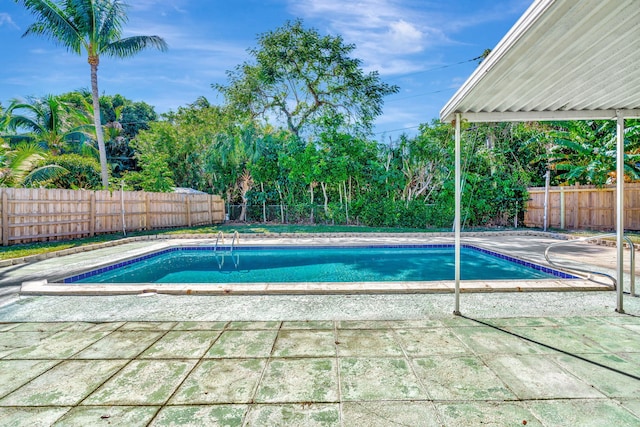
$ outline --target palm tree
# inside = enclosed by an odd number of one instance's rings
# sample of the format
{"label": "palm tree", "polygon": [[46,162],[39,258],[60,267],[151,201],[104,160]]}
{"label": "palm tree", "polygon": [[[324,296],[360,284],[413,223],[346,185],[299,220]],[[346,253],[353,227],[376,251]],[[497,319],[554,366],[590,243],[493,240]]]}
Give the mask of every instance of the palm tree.
{"label": "palm tree", "polygon": [[104,189],[108,188],[108,174],[106,152],[101,122],[97,76],[100,54],[122,58],[132,56],[147,47],[155,47],[162,51],[167,49],[167,43],[158,36],[135,36],[122,38],[122,25],[126,23],[125,4],[118,0],[62,0],[57,2],[53,0],[15,0],[36,16],[36,22],[29,26],[23,36],[32,34],[46,36],[66,47],[67,49],[80,55],[83,51],[87,53],[91,74],[91,86],[95,126],[100,158],[102,182]]}
{"label": "palm tree", "polygon": [[92,127],[88,118],[84,113],[72,107],[55,96],[49,95],[42,98],[29,98],[25,101],[13,100],[7,111],[7,128],[14,131],[23,130],[29,131],[29,135],[17,135],[5,136],[6,139],[16,141],[25,140],[32,141],[49,150],[56,156],[66,151],[82,151],[82,147],[71,147],[72,141],[85,141],[91,138],[90,132]]}
{"label": "palm tree", "polygon": [[45,158],[46,154],[37,144],[31,143],[21,143],[13,148],[6,144],[0,138],[0,186],[17,187],[40,183],[56,176],[66,171],[65,169],[57,165],[46,165],[39,167],[35,167],[39,162]]}

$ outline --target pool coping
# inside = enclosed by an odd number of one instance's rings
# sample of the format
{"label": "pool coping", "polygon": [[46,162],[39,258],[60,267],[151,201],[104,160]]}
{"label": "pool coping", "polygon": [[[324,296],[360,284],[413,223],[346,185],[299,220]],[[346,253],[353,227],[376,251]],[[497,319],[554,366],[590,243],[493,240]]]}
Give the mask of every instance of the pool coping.
{"label": "pool coping", "polygon": [[[37,281],[23,282],[20,293],[24,295],[79,295],[83,296],[102,295],[130,295],[134,294],[145,295],[160,294],[183,295],[260,295],[273,294],[280,295],[343,294],[388,294],[411,293],[454,293],[455,281],[413,282],[362,282],[340,283],[307,282],[285,283],[219,284],[147,284],[102,285],[98,284],[64,285],[49,283],[45,280]],[[546,279],[523,281],[504,280],[486,281],[462,281],[460,288],[461,293],[478,292],[556,292],[579,291],[613,291],[608,286],[581,279],[562,280]]]}
{"label": "pool coping", "polygon": [[[161,294],[184,295],[214,295],[321,294],[382,294],[415,293],[452,293],[456,290],[454,280],[426,282],[363,282],[341,283],[317,282],[229,284],[161,284],[149,283],[112,285],[84,283],[80,285],[56,283],[65,277],[59,277],[54,284],[47,280],[23,281],[19,294],[26,295],[128,295],[137,294],[142,295]],[[578,291],[607,291],[613,289],[609,286],[578,278],[565,279],[558,277],[547,279],[517,280],[461,280],[460,292],[555,292]],[[155,253],[163,249],[155,248],[143,253],[103,263],[98,263],[83,270],[90,271],[105,266],[141,257],[146,254]],[[480,245],[474,244],[474,248],[506,256],[524,263],[538,264],[527,260],[484,248]],[[341,247],[356,246],[371,246],[356,243],[348,244],[342,243]],[[193,243],[180,243],[169,246],[193,246]],[[193,239],[203,242],[207,239]]]}

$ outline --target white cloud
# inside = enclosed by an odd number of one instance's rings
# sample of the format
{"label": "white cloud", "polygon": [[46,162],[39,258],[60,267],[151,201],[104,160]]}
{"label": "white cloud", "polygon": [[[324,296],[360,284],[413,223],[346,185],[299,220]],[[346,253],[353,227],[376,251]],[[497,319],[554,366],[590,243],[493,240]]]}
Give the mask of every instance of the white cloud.
{"label": "white cloud", "polygon": [[522,9],[530,0],[503,0],[481,10],[468,10],[464,3],[448,2],[431,2],[408,0],[361,0],[357,1],[331,0],[288,0],[290,12],[297,16],[313,21],[315,27],[319,21],[324,27],[319,30],[342,35],[346,42],[357,45],[356,56],[363,60],[365,69],[375,69],[384,75],[400,75],[429,69],[443,64],[437,60],[425,60],[425,54],[436,51],[441,48],[459,44],[455,39],[455,34],[467,28],[485,24],[501,19]]}
{"label": "white cloud", "polygon": [[[172,56],[176,54],[181,54],[185,52],[196,52],[201,55],[204,54],[212,54],[219,55],[226,58],[231,58],[235,60],[246,57],[246,46],[232,43],[228,41],[212,40],[201,37],[201,33],[193,28],[178,27],[173,25],[157,23],[147,22],[143,25],[129,25],[125,30],[124,37],[139,35],[157,35],[163,38],[167,43],[169,47],[167,55]],[[234,61],[234,65],[238,63]]]}
{"label": "white cloud", "polygon": [[429,65],[417,61],[411,56],[422,53],[431,46],[447,41],[445,35],[435,27],[429,26],[424,4],[417,8],[411,7],[398,0],[363,0],[355,2],[346,2],[339,0],[306,0],[298,1],[290,0],[290,7],[293,13],[304,18],[314,19],[326,24],[328,32],[342,35],[346,42],[357,45],[356,55],[363,60],[366,69],[377,69],[382,74],[393,74],[417,71]]}
{"label": "white cloud", "polygon": [[8,13],[0,13],[0,27],[2,26],[6,26],[11,27],[17,29],[19,29],[18,25],[16,24]]}
{"label": "white cloud", "polygon": [[394,46],[413,46],[410,51],[422,51],[422,43],[424,34],[420,31],[412,24],[401,19],[400,21],[390,23],[389,39]]}
{"label": "white cloud", "polygon": [[419,61],[415,60],[387,57],[389,58],[383,58],[383,60],[375,59],[367,61],[362,68],[366,72],[378,71],[379,74],[384,75],[393,75],[408,74],[423,71],[425,68],[423,64]]}

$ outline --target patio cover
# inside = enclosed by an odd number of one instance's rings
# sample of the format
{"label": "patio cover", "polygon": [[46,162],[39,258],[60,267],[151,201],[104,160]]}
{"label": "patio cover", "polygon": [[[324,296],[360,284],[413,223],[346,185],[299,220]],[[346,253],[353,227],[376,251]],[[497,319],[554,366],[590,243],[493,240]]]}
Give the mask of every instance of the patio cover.
{"label": "patio cover", "polygon": [[[480,122],[612,119],[617,120],[617,176],[623,176],[624,118],[640,118],[640,0],[535,0],[518,21],[441,110],[440,117],[443,122],[454,122],[456,129],[456,304],[454,312],[459,313],[460,213],[460,121]],[[617,310],[622,311],[623,257],[623,181],[618,179],[617,192],[618,301]]]}

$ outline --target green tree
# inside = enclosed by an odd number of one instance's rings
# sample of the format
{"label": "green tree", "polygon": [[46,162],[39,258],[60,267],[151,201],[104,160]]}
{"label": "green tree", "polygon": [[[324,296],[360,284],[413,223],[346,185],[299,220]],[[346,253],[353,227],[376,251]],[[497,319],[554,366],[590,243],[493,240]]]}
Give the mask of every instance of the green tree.
{"label": "green tree", "polygon": [[319,170],[320,183],[319,184],[323,194],[324,202],[324,212],[327,219],[349,222],[349,207],[352,197],[354,185],[366,182],[369,178],[363,175],[369,161],[377,156],[376,146],[359,137],[339,131],[339,123],[334,122],[334,127],[330,122],[326,122],[325,131],[320,134],[317,142],[319,159],[317,166]]}
{"label": "green tree", "polygon": [[171,192],[175,186],[172,177],[172,173],[168,163],[168,154],[160,151],[148,140],[137,140],[134,145],[136,152],[136,156],[141,170],[128,173],[124,175],[125,182],[136,190],[141,190],[155,192]]}
{"label": "green tree", "polygon": [[432,195],[441,189],[445,181],[450,178],[453,169],[448,167],[451,159],[448,149],[451,134],[449,126],[445,126],[438,121],[434,121],[429,125],[421,125],[419,135],[414,138],[401,137],[398,147],[398,156],[401,163],[400,167],[404,178],[404,185],[402,191],[402,198],[408,206],[411,201],[419,199],[425,201],[432,201]]}
{"label": "green tree", "polygon": [[24,36],[33,34],[46,36],[58,42],[72,52],[79,54],[86,53],[90,67],[94,123],[99,150],[102,184],[104,188],[108,188],[109,182],[106,151],[101,122],[97,73],[100,57],[102,55],[124,58],[132,56],[147,47],[155,47],[161,50],[167,50],[167,43],[158,36],[135,36],[122,38],[122,26],[127,20],[124,3],[118,0],[66,0],[62,1],[46,0],[15,0],[36,16],[36,22],[29,26]]}
{"label": "green tree", "polygon": [[51,151],[55,155],[71,151],[82,151],[82,145],[90,139],[89,131],[91,130],[88,117],[56,96],[50,95],[42,98],[30,98],[26,101],[14,100],[7,110],[8,116],[7,127],[15,132],[22,130],[29,132],[25,135],[14,135],[8,139],[32,141]]}
{"label": "green tree", "polygon": [[246,221],[247,211],[248,194],[255,184],[251,171],[250,164],[254,163],[261,156],[263,135],[260,130],[253,123],[249,122],[228,127],[217,134],[211,147],[218,155],[219,166],[230,172],[228,176],[235,178],[234,185],[227,187],[227,200],[231,202],[232,192],[237,192],[240,198],[241,206],[240,221]]}
{"label": "green tree", "polygon": [[260,155],[253,161],[249,165],[252,177],[260,188],[260,192],[254,195],[263,206],[263,217],[266,223],[266,203],[271,201],[279,205],[281,223],[287,222],[285,214],[285,203],[292,200],[292,183],[289,177],[290,171],[287,167],[290,152],[292,148],[300,145],[299,139],[286,130],[274,130],[269,128],[264,131],[260,146]]}
{"label": "green tree", "polygon": [[[551,131],[549,135],[555,144],[548,156],[552,167],[557,172],[556,179],[562,183],[572,184],[576,183],[589,184],[600,186],[607,184],[615,173],[616,169],[616,124],[612,121],[575,121],[556,124],[556,129]],[[625,130],[625,146],[624,165],[625,175],[634,180],[640,179],[640,169],[638,165],[640,154],[635,154],[640,148],[640,121],[629,121]]]}
{"label": "green tree", "polygon": [[248,49],[255,61],[242,64],[228,74],[229,85],[214,85],[225,97],[229,104],[241,111],[248,111],[255,117],[261,117],[267,121],[274,116],[283,121],[293,134],[301,136],[315,126],[320,126],[326,117],[343,116],[343,122],[354,130],[369,131],[375,118],[381,114],[384,96],[398,92],[399,87],[381,82],[377,72],[364,73],[359,59],[351,58],[355,45],[345,44],[340,36],[322,36],[314,29],[304,28],[301,20],[286,23],[283,27],[259,36],[258,48]]}
{"label": "green tree", "polygon": [[308,205],[310,209],[309,220],[312,224],[315,222],[314,208],[315,190],[318,186],[319,182],[323,179],[323,173],[326,169],[319,152],[314,143],[308,143],[303,146],[298,146],[296,150],[291,151],[288,157],[284,158],[284,165],[289,171],[289,179],[294,182],[301,183],[308,188],[309,200]]}

